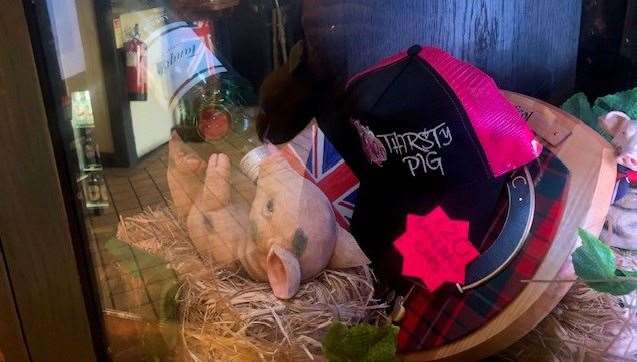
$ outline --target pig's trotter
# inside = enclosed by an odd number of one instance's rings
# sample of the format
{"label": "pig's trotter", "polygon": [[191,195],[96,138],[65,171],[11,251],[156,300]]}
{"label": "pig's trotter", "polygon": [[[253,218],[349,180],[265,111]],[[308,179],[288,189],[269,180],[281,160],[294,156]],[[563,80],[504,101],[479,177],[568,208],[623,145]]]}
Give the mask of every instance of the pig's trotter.
{"label": "pig's trotter", "polygon": [[221,153],[211,155],[208,162],[204,184],[202,192],[196,203],[196,207],[202,212],[212,211],[229,205],[231,196],[231,186],[230,182],[231,170],[230,161],[227,155]]}
{"label": "pig's trotter", "polygon": [[167,173],[167,179],[172,201],[176,212],[180,217],[185,218],[194,204],[194,202],[203,188],[203,178],[206,166],[205,162],[185,146],[178,136],[174,135],[170,138],[169,147],[169,163]]}

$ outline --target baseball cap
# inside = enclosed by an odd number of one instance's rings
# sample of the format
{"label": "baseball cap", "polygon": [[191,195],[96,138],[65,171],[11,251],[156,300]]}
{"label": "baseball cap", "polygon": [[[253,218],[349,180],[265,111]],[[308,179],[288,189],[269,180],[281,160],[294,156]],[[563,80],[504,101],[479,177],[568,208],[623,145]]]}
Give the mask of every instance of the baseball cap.
{"label": "baseball cap", "polygon": [[477,68],[457,59],[440,49],[415,45],[353,76],[346,85],[347,110],[328,111],[316,117],[319,125],[360,180],[359,199],[351,222],[351,231],[374,264],[374,268],[383,279],[395,282],[400,273],[401,258],[393,247],[393,241],[405,232],[406,215],[411,214],[425,215],[440,205],[452,219],[467,220],[470,226],[468,238],[476,247],[480,247],[493,223],[494,213],[509,174],[537,158],[541,152],[541,146],[524,120],[512,104],[503,96],[493,80]]}
{"label": "baseball cap", "polygon": [[439,49],[415,45],[407,50],[381,61],[376,65],[354,76],[347,84],[348,98],[350,102],[351,122],[359,134],[364,152],[371,167],[385,168],[396,177],[417,181],[420,186],[423,182],[459,185],[502,176],[530,162],[540,154],[541,146],[534,138],[533,134],[517,110],[502,94],[492,79],[474,66],[459,60]]}

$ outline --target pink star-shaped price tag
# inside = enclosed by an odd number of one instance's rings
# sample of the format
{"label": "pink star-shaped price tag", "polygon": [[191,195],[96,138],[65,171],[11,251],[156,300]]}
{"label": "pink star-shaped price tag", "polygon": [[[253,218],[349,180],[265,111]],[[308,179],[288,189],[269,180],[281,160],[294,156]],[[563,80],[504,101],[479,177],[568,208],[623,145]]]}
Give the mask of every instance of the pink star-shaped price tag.
{"label": "pink star-shaped price tag", "polygon": [[474,259],[480,255],[469,239],[469,222],[451,219],[440,206],[425,216],[407,215],[406,231],[394,242],[394,246],[403,257],[403,275],[420,279],[432,293],[445,283],[464,283],[466,267]]}

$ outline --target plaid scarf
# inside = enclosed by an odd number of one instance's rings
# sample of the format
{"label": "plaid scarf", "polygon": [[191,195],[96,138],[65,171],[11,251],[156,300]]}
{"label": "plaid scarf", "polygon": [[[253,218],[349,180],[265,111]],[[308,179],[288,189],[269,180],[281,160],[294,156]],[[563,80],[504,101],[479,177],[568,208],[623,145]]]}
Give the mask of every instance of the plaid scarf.
{"label": "plaid scarf", "polygon": [[[455,289],[442,289],[432,294],[420,287],[415,287],[405,303],[406,314],[401,323],[398,343],[400,352],[411,352],[435,348],[448,344],[462,338],[479,329],[504,310],[523,290],[528,284],[521,281],[532,279],[551,246],[556,232],[560,223],[568,188],[568,170],[557,157],[545,149],[539,159],[528,166],[535,183],[535,213],[530,233],[521,251],[501,273],[481,286],[461,294]],[[503,204],[493,222],[502,224],[507,214],[507,205]],[[495,230],[488,236],[488,240],[495,240],[500,228],[491,228]],[[485,249],[491,244],[487,243],[481,251]]]}

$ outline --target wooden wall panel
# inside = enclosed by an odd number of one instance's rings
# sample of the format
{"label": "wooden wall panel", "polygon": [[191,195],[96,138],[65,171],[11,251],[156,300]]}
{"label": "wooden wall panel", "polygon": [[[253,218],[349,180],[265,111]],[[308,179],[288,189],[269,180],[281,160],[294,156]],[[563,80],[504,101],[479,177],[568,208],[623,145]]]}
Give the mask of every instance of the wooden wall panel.
{"label": "wooden wall panel", "polygon": [[[621,53],[632,62],[633,66],[637,67],[637,0],[627,0],[627,3],[625,19],[623,31],[623,37],[621,49]],[[637,84],[637,72],[634,71],[633,76],[634,84]]]}
{"label": "wooden wall panel", "polygon": [[570,94],[574,81],[581,9],[581,0],[321,0],[304,0],[302,12],[304,33],[320,60],[322,69],[328,69],[336,78],[350,76],[386,57],[415,44],[432,45],[437,46],[477,66],[495,78],[500,87],[544,99],[557,100]]}
{"label": "wooden wall panel", "polygon": [[600,97],[637,86],[637,0],[583,0],[583,5],[578,58],[576,86],[577,90],[585,93],[591,100]]}
{"label": "wooden wall panel", "polygon": [[68,221],[61,193],[43,101],[22,1],[16,0],[5,0],[0,16],[0,117],[3,126],[0,135],[0,157],[2,164],[0,175],[0,232],[4,254],[27,347],[32,361],[90,361],[95,359],[88,320],[75,257],[70,237]]}

